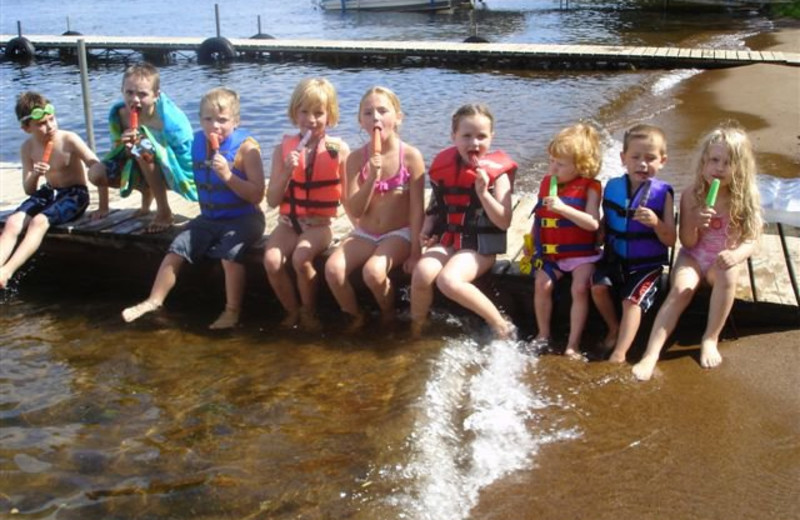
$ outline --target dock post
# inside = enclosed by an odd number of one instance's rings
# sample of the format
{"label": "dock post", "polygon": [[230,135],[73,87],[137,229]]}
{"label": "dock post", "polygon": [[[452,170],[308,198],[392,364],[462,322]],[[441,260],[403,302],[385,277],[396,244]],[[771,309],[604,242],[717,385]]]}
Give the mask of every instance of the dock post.
{"label": "dock post", "polygon": [[89,86],[86,47],[84,38],[80,38],[77,42],[79,63],[84,109],[84,113],[86,125],[88,143],[91,149],[96,152],[96,148],[93,127],[93,122],[91,106],[90,90]]}
{"label": "dock post", "polygon": [[216,32],[216,36],[218,39],[221,35],[220,23],[219,10],[219,5],[215,3],[215,14]]}
{"label": "dock post", "polygon": [[798,306],[800,306],[800,291],[798,288],[798,284],[792,263],[791,256],[789,252],[782,223],[777,221],[777,226],[787,268],[794,295]]}

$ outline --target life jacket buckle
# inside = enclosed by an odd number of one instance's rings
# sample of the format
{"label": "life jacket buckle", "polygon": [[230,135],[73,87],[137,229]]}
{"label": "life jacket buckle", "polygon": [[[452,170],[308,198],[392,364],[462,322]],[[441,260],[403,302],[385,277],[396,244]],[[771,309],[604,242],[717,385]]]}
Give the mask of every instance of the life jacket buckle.
{"label": "life jacket buckle", "polygon": [[542,244],[543,249],[543,253],[547,255],[553,255],[558,254],[558,244]]}
{"label": "life jacket buckle", "polygon": [[540,227],[543,228],[557,228],[559,219],[557,218],[548,217],[544,217],[540,219]]}

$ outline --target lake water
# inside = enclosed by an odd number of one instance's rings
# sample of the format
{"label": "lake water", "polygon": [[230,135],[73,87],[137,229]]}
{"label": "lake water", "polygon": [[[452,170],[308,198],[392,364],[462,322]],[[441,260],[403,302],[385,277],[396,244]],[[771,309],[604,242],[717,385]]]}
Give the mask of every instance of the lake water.
{"label": "lake water", "polygon": [[[304,335],[278,330],[279,313],[268,294],[249,303],[243,327],[230,335],[210,335],[204,328],[219,307],[205,296],[222,288],[200,283],[181,286],[162,313],[125,327],[119,317],[120,309],[145,295],[148,282],[133,282],[119,263],[91,272],[71,271],[52,258],[38,258],[0,302],[0,516],[45,519],[409,519],[413,520],[611,518],[797,518],[797,404],[763,395],[740,373],[724,367],[710,376],[698,369],[691,348],[677,352],[660,377],[645,385],[633,383],[628,368],[526,355],[515,342],[488,342],[486,330],[476,320],[439,310],[432,333],[412,342],[403,323],[391,331],[371,326],[356,338],[336,332],[334,315],[323,335]],[[517,188],[532,192],[545,170],[547,141],[562,126],[584,118],[607,129],[608,158],[617,154],[616,136],[632,121],[653,117],[670,106],[670,88],[696,71],[566,72],[385,67],[334,68],[312,63],[242,63],[204,67],[182,56],[162,70],[162,88],[196,121],[198,101],[205,90],[224,83],[242,94],[242,125],[254,132],[263,146],[272,146],[290,127],[284,114],[292,88],[304,76],[326,75],[339,90],[342,122],[335,132],[355,147],[361,143],[355,114],[362,91],[377,83],[396,90],[407,112],[402,136],[420,148],[428,160],[448,143],[449,114],[464,101],[480,100],[490,105],[497,119],[496,147],[506,149],[522,166]],[[628,9],[623,3],[588,3],[567,11],[550,1],[497,0],[475,15],[481,35],[498,42],[741,46],[743,37],[770,28],[769,20],[751,12],[692,14]],[[56,34],[70,28],[91,35],[213,36],[214,24],[212,2],[0,0],[0,33],[15,33],[18,19],[28,34]],[[221,3],[223,36],[247,37],[256,32],[256,15],[262,15],[262,31],[280,38],[463,40],[469,33],[469,15],[325,14],[308,2],[236,1]],[[61,126],[84,133],[80,85],[76,66],[45,58],[29,68],[0,61],[0,161],[16,161],[23,136],[12,116],[15,95],[26,89],[38,89],[54,100]],[[95,62],[90,73],[95,131],[100,152],[109,148],[104,123],[109,105],[118,98],[123,63]],[[612,173],[617,161],[609,158],[606,173]]]}

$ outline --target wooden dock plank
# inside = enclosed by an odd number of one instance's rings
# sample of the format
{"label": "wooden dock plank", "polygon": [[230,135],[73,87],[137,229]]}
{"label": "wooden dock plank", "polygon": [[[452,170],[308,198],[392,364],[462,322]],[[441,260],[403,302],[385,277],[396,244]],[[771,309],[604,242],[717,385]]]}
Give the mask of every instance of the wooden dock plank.
{"label": "wooden dock plank", "polygon": [[[475,44],[458,42],[346,40],[280,39],[263,40],[257,39],[231,38],[231,42],[239,52],[257,52],[266,55],[278,54],[287,59],[317,58],[339,60],[346,57],[385,59],[386,56],[403,56],[411,58],[441,57],[441,64],[460,63],[464,60],[507,58],[530,58],[529,63],[537,63],[543,60],[557,63],[580,56],[587,63],[637,59],[637,66],[666,67],[685,67],[688,59],[693,67],[718,67],[721,57],[709,49],[686,49],[597,45],[572,45],[509,43],[493,43]],[[122,50],[138,52],[159,50],[164,52],[197,51],[205,38],[195,37],[164,38],[157,37],[26,35],[38,50],[54,50],[75,48],[78,38],[83,39],[88,49],[97,51]],[[729,50],[724,57],[727,61],[767,61],[756,52]],[[776,53],[771,56],[770,61],[791,65],[800,64],[800,53]],[[0,46],[4,46],[17,35],[0,35]]]}

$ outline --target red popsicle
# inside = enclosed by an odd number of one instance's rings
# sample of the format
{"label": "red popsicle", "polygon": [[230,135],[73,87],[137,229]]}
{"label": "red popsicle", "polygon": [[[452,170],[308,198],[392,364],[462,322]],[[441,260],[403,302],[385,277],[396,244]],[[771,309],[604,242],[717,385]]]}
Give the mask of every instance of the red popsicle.
{"label": "red popsicle", "polygon": [[215,133],[210,133],[208,137],[209,137],[209,141],[212,153],[212,154],[216,154],[219,150],[220,146],[219,139],[219,135]]}
{"label": "red popsicle", "polygon": [[138,129],[139,125],[139,111],[138,107],[134,107],[130,109],[129,119],[130,127],[132,129]]}

